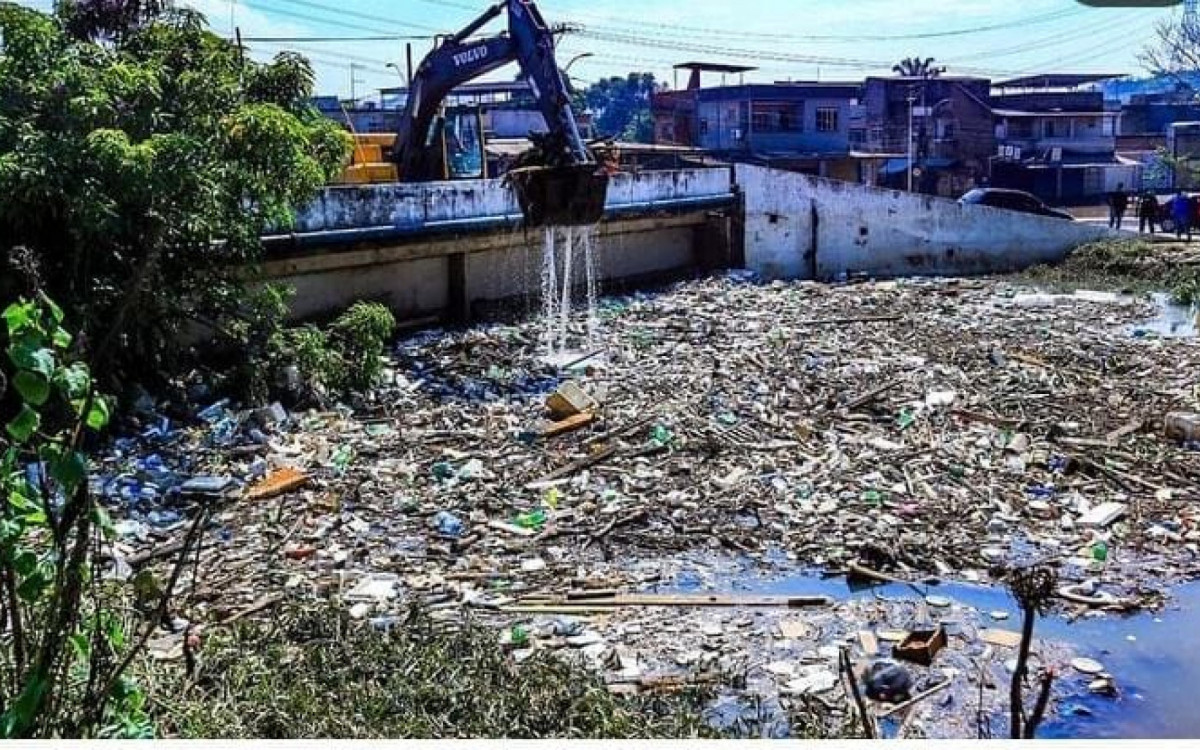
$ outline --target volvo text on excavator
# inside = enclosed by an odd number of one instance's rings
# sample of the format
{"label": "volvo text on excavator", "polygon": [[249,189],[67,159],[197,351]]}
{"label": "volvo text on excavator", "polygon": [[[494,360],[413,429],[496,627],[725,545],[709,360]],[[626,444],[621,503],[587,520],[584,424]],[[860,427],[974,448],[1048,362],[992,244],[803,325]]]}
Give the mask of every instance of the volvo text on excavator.
{"label": "volvo text on excavator", "polygon": [[[556,61],[554,32],[546,23],[533,0],[505,0],[494,5],[464,29],[444,39],[422,62],[413,76],[393,152],[401,182],[440,180],[445,156],[441,144],[441,108],[446,97],[455,87],[516,61],[529,84],[548,127],[548,133],[534,137],[534,148],[526,161],[534,164],[514,169],[505,177],[516,193],[528,226],[590,224],[601,220],[609,177],[582,139],[570,103],[569,89]],[[508,33],[476,38],[477,31],[507,13]]]}

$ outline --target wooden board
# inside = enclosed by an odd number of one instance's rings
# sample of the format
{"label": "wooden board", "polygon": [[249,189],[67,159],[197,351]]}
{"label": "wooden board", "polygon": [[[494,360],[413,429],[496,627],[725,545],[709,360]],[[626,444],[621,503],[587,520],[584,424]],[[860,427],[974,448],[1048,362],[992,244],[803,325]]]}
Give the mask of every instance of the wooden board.
{"label": "wooden board", "polygon": [[569,433],[587,426],[593,423],[596,419],[596,415],[591,412],[583,412],[585,413],[576,414],[561,421],[551,423],[541,430],[541,436],[544,438],[550,438]]}
{"label": "wooden board", "polygon": [[780,634],[783,638],[791,640],[797,640],[807,638],[811,633],[811,629],[805,622],[797,620],[780,620],[778,624]]}
{"label": "wooden board", "polygon": [[979,632],[979,636],[982,641],[991,645],[1011,648],[1015,648],[1019,647],[1021,640],[1021,634],[1017,632],[1000,629],[984,629]]}
{"label": "wooden board", "polygon": [[863,649],[865,655],[869,657],[875,657],[879,652],[879,646],[877,636],[871,631],[859,631],[858,636],[859,641]]}
{"label": "wooden board", "polygon": [[721,595],[695,595],[673,594],[664,595],[642,594],[627,594],[608,597],[595,597],[577,600],[559,600],[551,602],[543,600],[535,600],[542,606],[568,607],[577,606],[650,607],[695,607],[798,608],[828,606],[834,602],[831,598],[824,596],[770,596],[744,597]]}

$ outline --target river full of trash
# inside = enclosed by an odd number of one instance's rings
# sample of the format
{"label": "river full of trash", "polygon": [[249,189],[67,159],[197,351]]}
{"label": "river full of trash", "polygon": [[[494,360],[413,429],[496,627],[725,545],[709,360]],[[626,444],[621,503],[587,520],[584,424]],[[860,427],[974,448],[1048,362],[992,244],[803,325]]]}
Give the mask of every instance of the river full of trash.
{"label": "river full of trash", "polygon": [[128,578],[169,565],[195,518],[203,517],[202,549],[182,575],[174,625],[153,642],[158,658],[180,658],[185,623],[206,627],[270,613],[281,601],[332,598],[375,627],[390,627],[414,601],[451,620],[469,614],[497,625],[498,643],[518,660],[545,648],[590,662],[622,694],[716,683],[728,697],[754,695],[784,710],[800,701],[833,722],[859,720],[844,663],[849,662],[882,733],[937,737],[1006,736],[1007,699],[1022,614],[1004,592],[1006,570],[1043,565],[1056,574],[1053,614],[1039,621],[1027,695],[1037,692],[1034,670],[1055,669],[1054,692],[1043,733],[1058,736],[1163,736],[1192,730],[1185,715],[1175,724],[1144,703],[1180,704],[1110,636],[1119,632],[1169,650],[1154,617],[1171,623],[1179,585],[1196,577],[1200,539],[1200,342],[1147,324],[1161,312],[1153,300],[1089,292],[1053,296],[1003,280],[911,280],[846,284],[760,283],[747,273],[733,273],[625,297],[606,297],[568,323],[596,348],[546,362],[544,332],[537,321],[422,332],[397,343],[383,386],[357,402],[323,412],[200,402],[181,424],[150,402],[97,464],[92,484],[114,511],[120,537],[107,551],[113,577]]}

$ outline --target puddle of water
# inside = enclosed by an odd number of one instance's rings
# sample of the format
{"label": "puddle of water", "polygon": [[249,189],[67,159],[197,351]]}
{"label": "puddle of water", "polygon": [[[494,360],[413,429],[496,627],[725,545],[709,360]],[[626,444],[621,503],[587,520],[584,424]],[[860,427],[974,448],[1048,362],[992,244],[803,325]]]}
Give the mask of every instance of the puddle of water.
{"label": "puddle of water", "polygon": [[1148,337],[1171,338],[1195,338],[1198,334],[1198,321],[1200,321],[1200,310],[1194,307],[1173,303],[1169,294],[1157,293],[1152,296],[1156,307],[1156,315],[1149,320],[1136,324],[1130,328],[1131,335],[1139,338]]}
{"label": "puddle of water", "polygon": [[[1121,694],[1115,699],[1091,694],[1086,690],[1089,679],[1069,669],[1060,676],[1059,688],[1065,692],[1058,702],[1058,714],[1041,728],[1040,737],[1066,739],[1183,739],[1200,737],[1200,711],[1195,710],[1195,686],[1200,685],[1200,584],[1188,584],[1174,589],[1172,603],[1164,612],[1121,617],[1110,615],[1068,622],[1062,615],[1038,619],[1037,638],[1070,644],[1080,655],[1099,660],[1115,678]],[[762,574],[748,569],[732,571],[735,576],[722,584],[735,593],[781,596],[824,595],[840,600],[873,598],[877,595],[897,599],[914,599],[917,593],[909,586],[894,584],[851,587],[843,576],[827,578],[811,573]],[[995,626],[1010,629],[1020,629],[1020,610],[1015,600],[1003,588],[944,582],[937,585],[917,585],[919,591],[936,594],[985,613],[999,610],[1010,613],[1011,619]],[[672,591],[695,592],[705,587],[705,577],[685,570],[671,584]]]}

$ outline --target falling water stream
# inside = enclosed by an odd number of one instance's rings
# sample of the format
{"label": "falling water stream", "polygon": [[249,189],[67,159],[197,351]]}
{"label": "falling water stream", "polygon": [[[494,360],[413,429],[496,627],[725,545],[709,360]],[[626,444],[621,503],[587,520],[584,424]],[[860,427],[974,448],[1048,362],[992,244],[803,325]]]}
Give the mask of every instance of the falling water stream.
{"label": "falling water stream", "polygon": [[[594,227],[549,227],[544,230],[541,278],[543,330],[542,337],[544,353],[547,360],[552,362],[569,359],[583,349],[594,345],[599,337],[598,301],[599,285],[594,249]],[[576,305],[576,287],[583,287],[586,319],[586,328],[582,337],[573,338],[571,324]]]}

